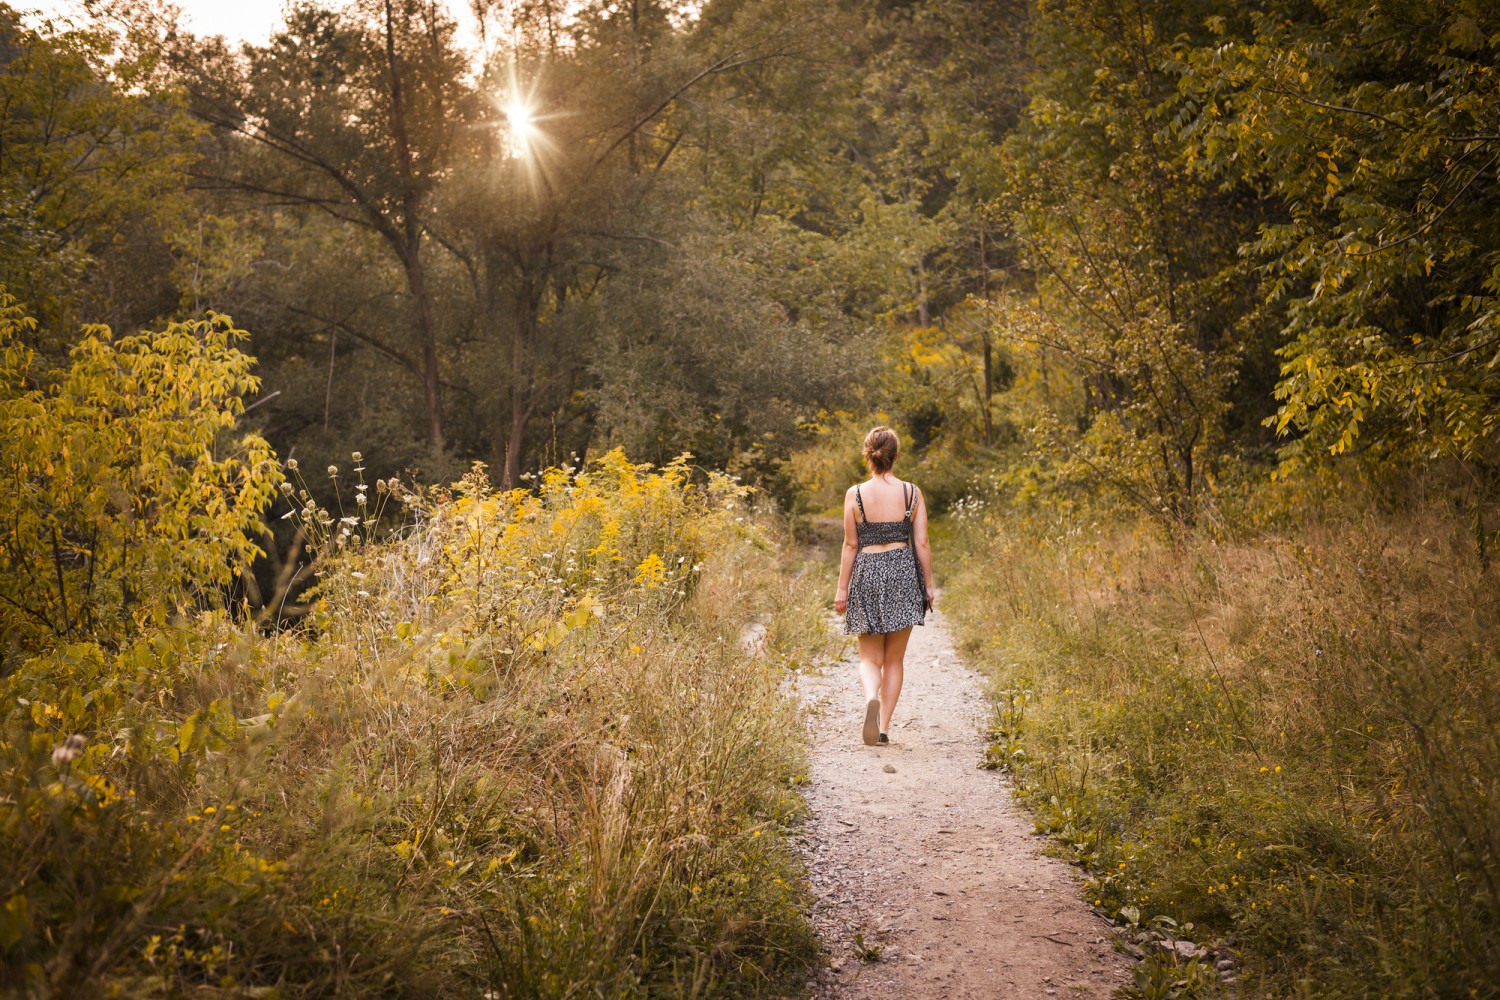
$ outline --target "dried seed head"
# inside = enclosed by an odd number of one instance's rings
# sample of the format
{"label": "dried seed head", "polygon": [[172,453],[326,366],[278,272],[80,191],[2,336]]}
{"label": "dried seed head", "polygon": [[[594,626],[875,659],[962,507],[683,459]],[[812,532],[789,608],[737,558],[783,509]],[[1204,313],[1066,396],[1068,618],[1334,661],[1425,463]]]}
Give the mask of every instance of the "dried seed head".
{"label": "dried seed head", "polygon": [[55,748],[51,756],[52,763],[56,767],[61,767],[70,763],[80,756],[86,744],[86,739],[78,734],[73,734]]}

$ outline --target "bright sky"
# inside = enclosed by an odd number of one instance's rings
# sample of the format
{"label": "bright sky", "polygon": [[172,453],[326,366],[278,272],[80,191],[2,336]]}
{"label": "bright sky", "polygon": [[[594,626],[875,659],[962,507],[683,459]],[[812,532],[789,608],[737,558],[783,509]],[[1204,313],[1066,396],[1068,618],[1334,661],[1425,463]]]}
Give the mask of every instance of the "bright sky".
{"label": "bright sky", "polygon": [[[184,13],[188,28],[198,35],[224,35],[231,43],[239,41],[265,42],[282,21],[283,0],[174,0]],[[37,9],[43,16],[68,16],[83,22],[82,5],[78,0],[9,0],[14,7],[23,10]],[[460,24],[460,38],[478,38],[467,2],[447,2],[448,13]]]}
{"label": "bright sky", "polygon": [[[282,0],[177,0],[188,22],[187,26],[197,35],[222,34],[231,41],[264,42],[281,20]],[[11,0],[18,9],[38,9],[44,16],[71,17],[83,23],[82,4],[74,0]]]}

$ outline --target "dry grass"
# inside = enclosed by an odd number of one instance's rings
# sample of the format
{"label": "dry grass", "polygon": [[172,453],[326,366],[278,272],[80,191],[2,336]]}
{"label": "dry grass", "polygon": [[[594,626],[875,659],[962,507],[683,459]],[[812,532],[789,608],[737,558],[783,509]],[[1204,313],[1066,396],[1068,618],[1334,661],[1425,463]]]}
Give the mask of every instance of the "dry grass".
{"label": "dry grass", "polygon": [[955,588],[963,642],[993,678],[997,709],[991,763],[1013,770],[1042,827],[1091,871],[1090,890],[1108,912],[1145,923],[1159,915],[1196,924],[1198,935],[1230,938],[1247,960],[1246,980],[1259,993],[1316,996],[1483,996],[1500,980],[1500,949],[1491,930],[1500,899],[1500,664],[1493,624],[1500,619],[1500,589],[1479,562],[1468,527],[1438,502],[1412,502],[1394,512],[1351,502],[1330,502],[1279,529],[1225,541],[1206,531],[1175,543],[1139,526],[1111,524],[1080,527],[970,512],[958,536],[970,555]]}
{"label": "dry grass", "polygon": [[[816,609],[788,589],[776,544],[747,512],[741,490],[721,478],[690,484],[685,468],[650,471],[616,457],[589,476],[554,475],[536,495],[493,493],[476,478],[454,494],[413,502],[417,526],[397,543],[346,546],[326,564],[321,608],[301,630],[267,637],[210,616],[116,654],[89,651],[87,669],[59,654],[6,679],[7,693],[56,710],[9,712],[3,733],[0,851],[15,860],[0,877],[0,975],[14,995],[422,996],[786,996],[816,955],[785,831],[797,821],[802,748],[777,649],[747,658],[738,639],[751,620],[769,620],[772,636],[805,633],[818,623]],[[89,736],[85,757],[54,767],[47,755],[70,730]],[[71,705],[71,691],[113,689],[116,694]]]}

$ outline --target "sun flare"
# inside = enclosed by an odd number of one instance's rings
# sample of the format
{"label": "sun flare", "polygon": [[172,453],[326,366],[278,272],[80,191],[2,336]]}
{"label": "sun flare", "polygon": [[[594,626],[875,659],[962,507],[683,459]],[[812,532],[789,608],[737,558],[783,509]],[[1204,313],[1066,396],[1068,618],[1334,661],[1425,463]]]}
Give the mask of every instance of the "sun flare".
{"label": "sun flare", "polygon": [[510,155],[517,158],[530,155],[539,133],[533,109],[522,97],[514,96],[506,104],[503,110],[507,120]]}

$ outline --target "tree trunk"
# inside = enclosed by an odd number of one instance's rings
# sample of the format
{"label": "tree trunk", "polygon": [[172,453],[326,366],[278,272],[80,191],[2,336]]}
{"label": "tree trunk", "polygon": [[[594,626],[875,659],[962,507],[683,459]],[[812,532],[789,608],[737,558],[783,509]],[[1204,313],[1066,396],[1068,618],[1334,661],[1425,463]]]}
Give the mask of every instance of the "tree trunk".
{"label": "tree trunk", "polygon": [[402,261],[415,309],[422,356],[422,377],[429,443],[436,451],[444,447],[440,376],[433,314],[421,254],[420,196],[412,167],[412,153],[406,124],[404,95],[394,37],[394,12],[391,0],[385,0],[386,52],[390,77],[392,128],[402,186],[402,207],[404,244],[401,250]]}
{"label": "tree trunk", "polygon": [[513,489],[519,487],[522,455],[525,442],[525,427],[531,411],[530,388],[530,374],[528,352],[536,316],[536,298],[531,277],[523,276],[516,291],[512,336],[510,402],[510,425],[507,439],[502,488]]}
{"label": "tree trunk", "polygon": [[916,268],[918,284],[917,317],[919,326],[925,329],[930,326],[930,318],[928,302],[925,268],[924,261],[919,258]]}
{"label": "tree trunk", "polygon": [[985,445],[993,444],[994,435],[991,409],[993,393],[993,383],[992,340],[990,328],[986,319],[982,332],[983,370],[983,394],[981,404]]}
{"label": "tree trunk", "polygon": [[444,439],[439,364],[431,303],[425,284],[425,272],[418,247],[414,242],[409,248],[409,258],[406,264],[406,273],[417,316],[418,331],[422,350],[422,378],[429,444],[440,451],[444,445]]}
{"label": "tree trunk", "polygon": [[981,333],[983,356],[983,388],[982,411],[985,445],[992,445],[994,440],[993,423],[991,408],[993,393],[993,385],[992,334],[989,319],[990,271],[987,258],[987,228],[981,223],[980,232],[980,248],[979,259],[982,280],[981,297],[986,306]]}
{"label": "tree trunk", "polygon": [[524,438],[527,415],[526,401],[520,389],[513,387],[511,394],[511,418],[505,453],[505,462],[502,483],[502,489],[514,489],[519,486],[521,450],[524,445]]}

